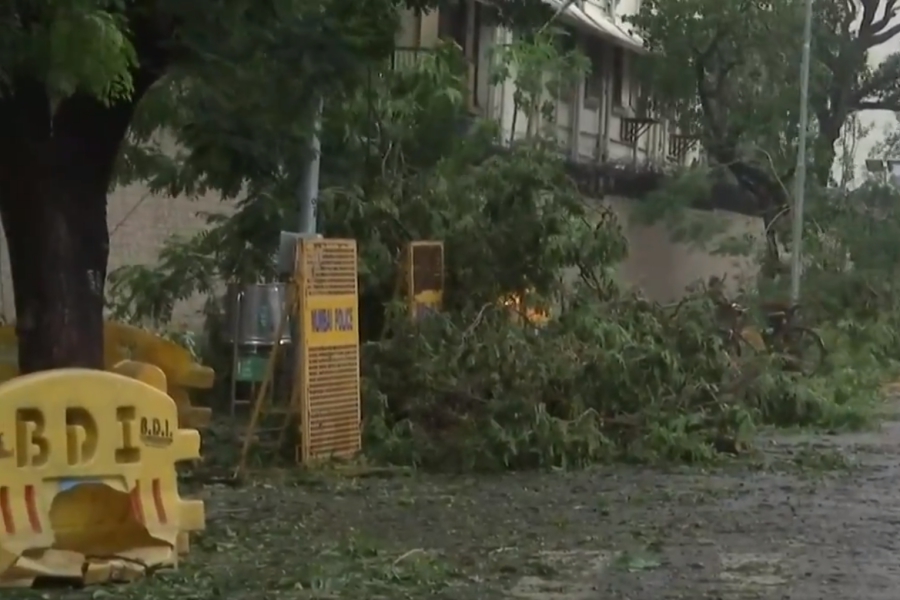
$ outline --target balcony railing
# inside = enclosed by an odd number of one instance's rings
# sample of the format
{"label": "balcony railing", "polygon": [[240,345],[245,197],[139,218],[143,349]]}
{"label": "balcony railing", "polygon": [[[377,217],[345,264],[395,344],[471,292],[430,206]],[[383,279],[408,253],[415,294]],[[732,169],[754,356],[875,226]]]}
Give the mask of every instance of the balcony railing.
{"label": "balcony railing", "polygon": [[668,160],[681,164],[689,152],[694,148],[698,141],[695,136],[683,135],[672,132],[670,132],[668,142],[668,149],[667,156]]}
{"label": "balcony railing", "polygon": [[393,52],[390,59],[390,68],[393,70],[401,70],[412,69],[419,65],[426,56],[430,55],[434,51],[430,48],[410,47],[396,47]]}

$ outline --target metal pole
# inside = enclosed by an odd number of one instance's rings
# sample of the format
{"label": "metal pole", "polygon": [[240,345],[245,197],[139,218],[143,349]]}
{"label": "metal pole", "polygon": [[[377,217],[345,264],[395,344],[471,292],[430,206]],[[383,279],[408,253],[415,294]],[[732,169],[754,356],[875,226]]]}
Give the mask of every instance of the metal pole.
{"label": "metal pole", "polygon": [[[316,99],[312,121],[312,129],[309,146],[309,159],[304,169],[301,183],[298,192],[299,214],[299,234],[315,235],[317,231],[317,208],[319,189],[321,142],[320,137],[322,125],[323,97]],[[302,356],[302,329],[299,318],[293,318],[289,324],[293,340],[290,372],[292,381],[290,387],[289,411],[295,410],[293,404],[296,392],[302,384],[303,370],[299,367]],[[297,273],[299,265],[294,264],[290,280],[298,285]],[[298,296],[297,300],[291,299],[289,306],[294,307],[293,302],[301,302]],[[302,308],[298,305],[296,314],[300,314]],[[296,292],[292,288],[291,295]]]}
{"label": "metal pole", "polygon": [[803,215],[806,175],[806,154],[808,119],[808,97],[811,43],[812,6],[814,0],[806,0],[806,6],[800,79],[801,91],[798,142],[797,164],[795,176],[795,184],[793,213],[792,244],[791,284],[791,301],[795,304],[799,302],[800,294],[803,222]]}
{"label": "metal pole", "polygon": [[300,206],[299,233],[315,234],[317,227],[317,206],[319,189],[320,159],[321,148],[320,135],[322,120],[323,101],[320,97],[317,104],[313,120],[313,130],[309,150],[311,155],[309,161],[304,170],[302,180],[298,194],[298,199]]}

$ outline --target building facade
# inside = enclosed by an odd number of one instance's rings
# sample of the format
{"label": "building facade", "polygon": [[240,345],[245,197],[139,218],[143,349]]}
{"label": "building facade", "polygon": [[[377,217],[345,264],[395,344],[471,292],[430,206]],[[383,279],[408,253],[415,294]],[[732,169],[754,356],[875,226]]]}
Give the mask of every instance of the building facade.
{"label": "building facade", "polygon": [[[625,23],[624,17],[639,10],[639,0],[577,0],[569,4],[559,0],[544,0],[561,12],[557,21],[567,29],[571,43],[590,61],[590,68],[574,88],[552,99],[555,105],[552,123],[564,152],[577,162],[609,162],[640,163],[651,161],[659,164],[686,165],[703,159],[696,140],[678,131],[670,120],[652,110],[652,95],[641,88],[635,73],[635,64],[645,52],[642,42]],[[451,9],[422,13],[406,12],[398,39],[398,53],[431,48],[445,40],[460,45],[469,63],[469,104],[474,113],[500,122],[504,140],[516,139],[526,134],[526,119],[513,117],[515,85],[512,79],[499,83],[492,81],[497,59],[495,49],[513,41],[513,31],[490,24],[489,6],[477,0],[465,0]]]}

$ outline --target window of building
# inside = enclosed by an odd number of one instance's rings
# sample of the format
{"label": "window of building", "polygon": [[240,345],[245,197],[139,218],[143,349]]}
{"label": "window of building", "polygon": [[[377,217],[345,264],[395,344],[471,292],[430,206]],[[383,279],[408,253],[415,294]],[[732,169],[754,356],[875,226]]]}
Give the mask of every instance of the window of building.
{"label": "window of building", "polygon": [[623,49],[615,46],[613,54],[612,75],[613,79],[612,84],[612,99],[615,106],[625,106],[625,58]]}
{"label": "window of building", "polygon": [[451,40],[458,44],[461,48],[465,48],[466,36],[466,24],[467,18],[465,1],[460,3],[450,4],[440,8],[438,19],[438,34],[441,39],[450,41]]}
{"label": "window of building", "polygon": [[586,50],[590,63],[590,69],[585,78],[584,97],[586,104],[599,104],[603,91],[603,86],[604,66],[603,61],[605,56],[602,44],[588,42],[586,46]]}

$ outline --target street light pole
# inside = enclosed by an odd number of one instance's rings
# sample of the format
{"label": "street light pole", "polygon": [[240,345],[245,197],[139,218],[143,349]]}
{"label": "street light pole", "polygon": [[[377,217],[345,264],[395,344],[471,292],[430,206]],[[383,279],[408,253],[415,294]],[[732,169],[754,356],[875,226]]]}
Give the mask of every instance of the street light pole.
{"label": "street light pole", "polygon": [[802,268],[802,250],[803,214],[806,178],[806,153],[808,122],[809,118],[808,111],[809,78],[811,46],[812,12],[813,0],[806,0],[801,69],[801,92],[799,122],[797,163],[795,177],[794,203],[793,208],[791,283],[791,301],[795,304],[799,302],[800,294],[800,284]]}
{"label": "street light pole", "polygon": [[298,192],[299,216],[299,230],[301,234],[311,235],[317,233],[317,211],[319,188],[320,162],[321,144],[320,140],[322,121],[323,102],[321,98],[316,102],[309,148],[309,162],[304,166],[301,183]]}

